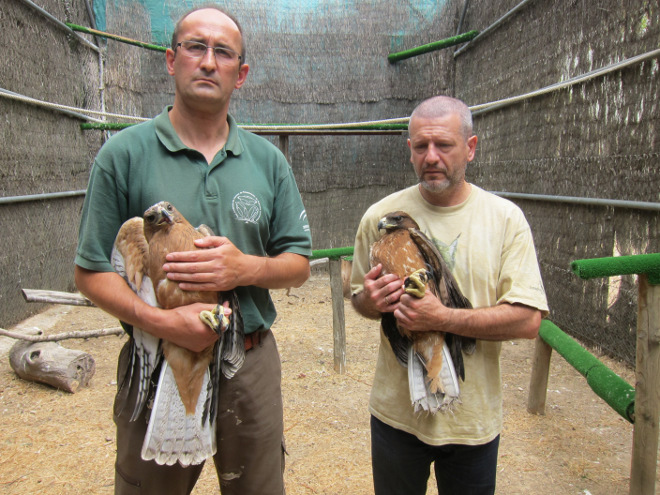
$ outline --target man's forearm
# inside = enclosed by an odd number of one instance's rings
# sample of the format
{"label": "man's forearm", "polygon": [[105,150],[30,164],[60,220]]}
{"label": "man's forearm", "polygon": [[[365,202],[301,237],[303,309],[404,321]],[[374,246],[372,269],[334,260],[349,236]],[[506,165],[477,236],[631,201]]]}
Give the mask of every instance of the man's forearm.
{"label": "man's forearm", "polygon": [[299,287],[310,277],[310,270],[309,261],[306,257],[292,253],[283,253],[274,257],[261,257],[253,256],[249,257],[251,267],[247,285],[252,285],[263,288],[270,289],[280,289],[292,287]]}
{"label": "man's forearm", "polygon": [[74,274],[77,288],[98,307],[125,322],[143,328],[149,332],[148,328],[155,318],[155,313],[149,311],[151,307],[140,299],[116,272],[95,272],[76,266]]}
{"label": "man's forearm", "polygon": [[159,338],[167,340],[192,351],[199,352],[215,342],[218,338],[217,334],[200,320],[199,313],[203,310],[212,310],[215,305],[198,303],[167,310],[151,306],[140,299],[117,273],[111,272],[95,272],[75,266],[75,278],[78,289],[100,308],[125,322],[141,329]]}
{"label": "man's forearm", "polygon": [[505,303],[489,308],[467,309],[455,310],[446,331],[479,339],[499,341],[522,338],[531,339],[537,336],[541,320],[541,312],[537,309],[521,305],[514,305]]}

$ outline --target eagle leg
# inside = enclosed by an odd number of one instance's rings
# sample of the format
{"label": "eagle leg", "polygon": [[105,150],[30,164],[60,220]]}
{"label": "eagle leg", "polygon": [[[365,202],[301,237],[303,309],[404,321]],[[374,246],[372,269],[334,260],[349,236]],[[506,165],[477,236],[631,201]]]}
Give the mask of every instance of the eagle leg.
{"label": "eagle leg", "polygon": [[213,330],[220,335],[229,327],[230,321],[228,317],[225,313],[225,309],[222,304],[218,304],[212,311],[208,311],[208,310],[200,312],[199,316],[201,321],[209,326]]}
{"label": "eagle leg", "polygon": [[404,288],[405,292],[418,298],[423,298],[425,294],[427,284],[432,277],[431,272],[425,269],[419,269],[409,275],[404,281]]}

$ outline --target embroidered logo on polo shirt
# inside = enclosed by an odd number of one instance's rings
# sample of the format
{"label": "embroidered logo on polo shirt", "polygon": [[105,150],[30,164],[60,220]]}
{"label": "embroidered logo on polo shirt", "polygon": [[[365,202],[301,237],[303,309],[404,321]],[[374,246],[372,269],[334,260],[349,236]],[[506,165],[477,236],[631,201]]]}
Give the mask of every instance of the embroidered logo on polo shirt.
{"label": "embroidered logo on polo shirt", "polygon": [[257,223],[261,215],[261,206],[259,201],[255,195],[246,191],[242,191],[235,196],[232,201],[232,209],[236,218],[240,221],[251,223]]}

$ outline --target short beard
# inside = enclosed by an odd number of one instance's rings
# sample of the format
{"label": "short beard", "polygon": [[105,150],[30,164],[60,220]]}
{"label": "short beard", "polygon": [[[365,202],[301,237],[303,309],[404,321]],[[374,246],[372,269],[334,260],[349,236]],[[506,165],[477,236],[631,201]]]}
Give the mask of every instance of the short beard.
{"label": "short beard", "polygon": [[433,193],[442,192],[448,189],[452,186],[452,181],[447,180],[442,182],[434,181],[433,183],[420,179],[419,184],[426,190]]}

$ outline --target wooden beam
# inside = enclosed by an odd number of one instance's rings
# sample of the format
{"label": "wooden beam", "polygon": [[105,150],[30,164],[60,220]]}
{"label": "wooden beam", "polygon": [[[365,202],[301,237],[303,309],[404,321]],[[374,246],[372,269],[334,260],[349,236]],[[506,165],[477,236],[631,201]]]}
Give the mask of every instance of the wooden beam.
{"label": "wooden beam", "polygon": [[655,495],[660,411],[660,285],[649,284],[647,275],[641,273],[638,277],[638,305],[636,371],[635,414],[631,467],[630,488],[629,495]]}
{"label": "wooden beam", "polygon": [[346,369],[346,344],[345,323],[343,286],[341,270],[341,260],[329,258],[329,267],[333,314],[334,369],[338,373],[343,374]]}
{"label": "wooden beam", "polygon": [[543,340],[541,336],[537,336],[535,344],[535,353],[530,381],[527,409],[529,413],[543,415],[545,414],[545,409],[551,356],[552,354],[552,347]]}

